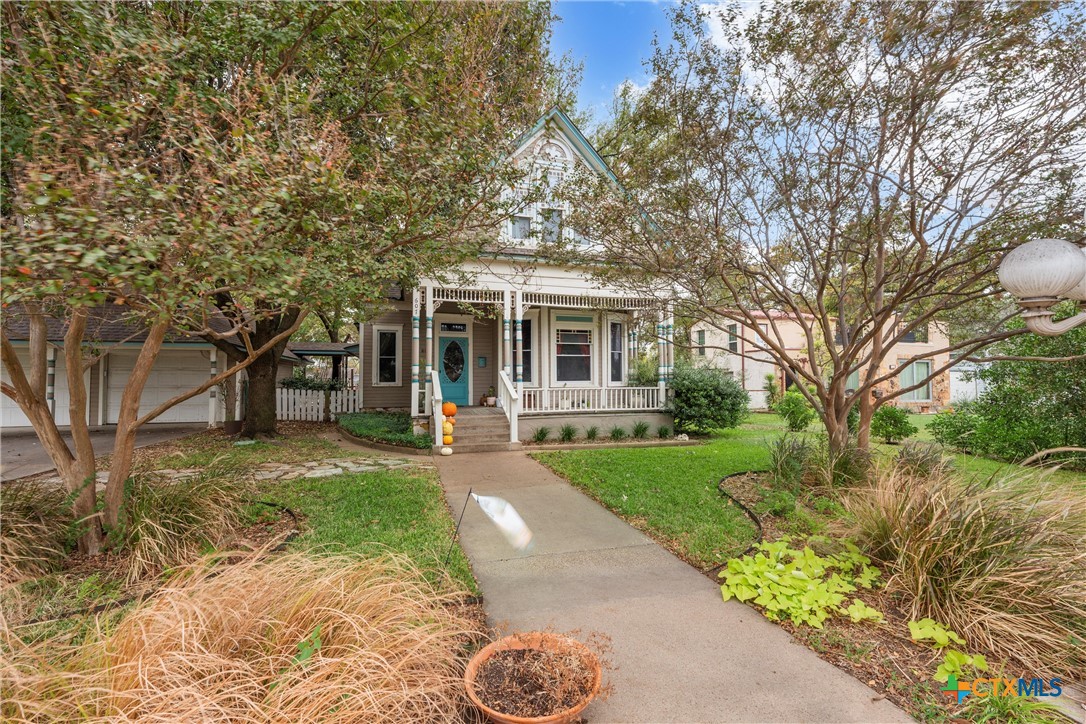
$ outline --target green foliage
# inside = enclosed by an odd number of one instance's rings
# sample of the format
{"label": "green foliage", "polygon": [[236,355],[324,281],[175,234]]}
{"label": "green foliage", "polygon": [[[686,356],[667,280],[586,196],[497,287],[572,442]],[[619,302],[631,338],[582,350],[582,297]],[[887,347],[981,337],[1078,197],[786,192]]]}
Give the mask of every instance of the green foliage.
{"label": "green foliage", "polygon": [[786,490],[775,489],[775,490],[766,491],[758,507],[759,512],[764,513],[768,513],[780,517],[790,516],[796,511],[796,496],[792,493]]}
{"label": "green foliage", "polygon": [[784,435],[768,443],[770,455],[770,471],[775,483],[790,490],[797,491],[801,487],[805,473],[812,455],[812,445],[806,438],[789,435]]}
{"label": "green foliage", "polygon": [[952,448],[965,452],[971,452],[973,448],[972,441],[981,419],[973,410],[971,402],[957,403],[950,409],[938,413],[928,422],[928,429],[935,441]]}
{"label": "green foliage", "polygon": [[625,439],[627,435],[626,431],[620,426],[615,426],[610,430],[609,435],[610,439],[614,441],[620,441]]}
{"label": "green foliage", "polygon": [[766,616],[772,620],[787,618],[797,625],[804,624],[822,629],[824,621],[834,614],[846,615],[855,620],[881,620],[881,614],[855,600],[845,608],[846,594],[855,592],[858,587],[871,588],[880,573],[853,543],[846,541],[841,552],[823,557],[817,554],[807,545],[802,550],[791,548],[789,539],[771,543],[762,543],[757,546],[758,553],[730,560],[719,576],[725,580],[721,588],[724,601],[734,597],[741,601],[749,601],[763,608]]}
{"label": "green foliage", "polygon": [[657,430],[657,434],[660,439],[670,439],[672,436],[672,431],[670,427],[666,425],[660,425]]}
{"label": "green foliage", "polygon": [[633,426],[632,433],[632,437],[635,439],[644,439],[647,437],[650,427],[649,423],[644,421],[639,421]]}
{"label": "green foliage", "polygon": [[659,379],[659,369],[657,359],[655,355],[639,355],[635,360],[628,376],[628,385],[638,387],[657,387]]}
{"label": "green foliage", "polygon": [[711,367],[696,367],[684,363],[676,366],[670,382],[671,394],[667,409],[674,415],[676,430],[705,432],[739,426],[748,413],[749,396],[736,379],[722,370]]}
{"label": "green foliage", "polygon": [[[1059,447],[1086,447],[1086,358],[1062,362],[999,360],[990,363],[978,373],[988,387],[979,399],[938,415],[930,427],[935,440],[958,449],[1003,460],[1017,461],[1042,450]],[[1044,337],[1030,333],[1011,338],[1001,343],[993,350],[995,354],[1020,357],[1074,357],[1086,349],[1086,326],[1055,337]],[[1066,452],[1052,457],[1075,469],[1086,469],[1086,457]],[[1065,314],[1073,311],[1069,305],[1060,308]]]}
{"label": "green foliage", "polygon": [[[944,683],[953,675],[962,678],[974,678],[978,672],[987,671],[987,663],[985,657],[980,654],[969,654],[953,649],[947,648],[944,652],[944,658],[938,667],[934,676],[935,680]],[[966,671],[965,667],[969,667],[970,671]]]}
{"label": "green foliage", "polygon": [[829,488],[851,487],[868,482],[874,463],[874,459],[870,450],[861,448],[851,439],[839,450],[835,450],[831,447],[827,438],[823,436],[812,450],[808,465],[809,474],[819,486]]}
{"label": "green foliage", "polygon": [[784,393],[776,405],[775,411],[784,418],[790,431],[797,432],[805,430],[817,417],[817,413],[801,392],[790,390]]}
{"label": "green foliage", "polygon": [[433,438],[427,433],[414,433],[412,421],[409,414],[396,412],[361,412],[338,415],[337,424],[347,432],[360,438],[395,445],[420,449],[429,449],[433,444]]}
{"label": "green foliage", "polygon": [[314,390],[326,390],[337,391],[345,389],[345,384],[342,380],[336,379],[321,379],[308,377],[303,375],[282,379],[279,384],[283,389]]}
{"label": "green foliage", "polygon": [[585,436],[586,440],[590,441],[594,441],[598,439],[599,433],[600,431],[598,426],[593,425],[585,429]]}
{"label": "green foliage", "polygon": [[883,405],[876,410],[872,418],[871,427],[871,433],[875,436],[881,438],[888,444],[892,444],[916,434],[919,430],[916,426],[912,425],[906,410],[890,405]]}
{"label": "green foliage", "polygon": [[963,646],[967,643],[959,634],[930,618],[924,618],[918,621],[909,621],[908,626],[912,640],[920,642],[929,640],[936,649],[942,649],[953,643]]}
{"label": "green foliage", "polygon": [[1061,724],[1067,721],[1059,708],[1047,702],[1037,700],[1027,696],[995,696],[979,697],[971,696],[966,700],[966,704],[958,713],[958,717],[974,724]]}
{"label": "green foliage", "polygon": [[576,437],[576,427],[570,424],[564,424],[559,431],[559,440],[567,443],[573,441]]}
{"label": "green foliage", "polygon": [[547,426],[539,426],[533,433],[533,441],[537,443],[543,443],[550,437],[551,429]]}
{"label": "green foliage", "polygon": [[857,623],[864,621],[872,621],[876,623],[883,623],[885,619],[883,614],[879,611],[868,605],[861,600],[854,598],[852,603],[848,607],[844,609],[844,613],[848,615],[852,622]]}
{"label": "green foliage", "polygon": [[764,384],[766,391],[766,404],[768,412],[777,412],[776,407],[781,398],[782,394],[775,374],[770,373],[765,375],[764,380]]}

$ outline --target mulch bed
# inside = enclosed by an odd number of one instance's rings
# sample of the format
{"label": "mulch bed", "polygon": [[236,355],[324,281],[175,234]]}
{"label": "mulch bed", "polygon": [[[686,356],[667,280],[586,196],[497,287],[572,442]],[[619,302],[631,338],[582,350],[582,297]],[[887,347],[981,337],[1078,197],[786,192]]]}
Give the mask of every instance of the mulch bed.
{"label": "mulch bed", "polygon": [[521,717],[536,717],[547,716],[564,711],[578,704],[591,692],[594,675],[577,652],[560,653],[535,649],[510,649],[497,652],[480,666],[475,682],[476,692],[482,702],[495,711]]}

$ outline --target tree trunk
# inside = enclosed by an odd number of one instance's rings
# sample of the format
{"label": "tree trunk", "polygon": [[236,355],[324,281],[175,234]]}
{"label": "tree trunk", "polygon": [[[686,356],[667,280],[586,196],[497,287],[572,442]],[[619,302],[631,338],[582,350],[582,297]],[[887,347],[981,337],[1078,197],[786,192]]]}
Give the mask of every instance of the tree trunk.
{"label": "tree trunk", "polygon": [[277,349],[261,356],[252,362],[248,368],[249,393],[248,405],[243,428],[243,436],[252,437],[258,435],[276,435],[276,380],[280,353],[276,344]]}

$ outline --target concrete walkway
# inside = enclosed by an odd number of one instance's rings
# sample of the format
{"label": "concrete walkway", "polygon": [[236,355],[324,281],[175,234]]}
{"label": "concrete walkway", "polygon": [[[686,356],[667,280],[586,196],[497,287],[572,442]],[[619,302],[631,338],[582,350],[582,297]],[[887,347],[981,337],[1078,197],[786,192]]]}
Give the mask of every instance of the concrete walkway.
{"label": "concrete walkway", "polygon": [[854,678],[823,661],[753,609],[735,601],[724,603],[714,583],[521,452],[434,457],[451,508],[458,515],[470,486],[476,493],[498,495],[512,503],[534,533],[534,547],[525,554],[516,553],[474,502],[468,506],[461,529],[461,541],[478,577],[491,623],[519,631],[550,627],[560,631],[604,632],[613,640],[614,692],[610,699],[592,704],[584,714],[590,722],[909,722],[911,718]]}

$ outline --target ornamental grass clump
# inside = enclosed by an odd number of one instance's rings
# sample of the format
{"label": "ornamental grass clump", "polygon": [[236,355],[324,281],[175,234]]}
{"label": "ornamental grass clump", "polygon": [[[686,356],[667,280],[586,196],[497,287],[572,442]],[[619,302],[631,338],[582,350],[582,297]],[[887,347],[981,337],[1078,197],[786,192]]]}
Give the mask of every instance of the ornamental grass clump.
{"label": "ornamental grass clump", "polygon": [[13,583],[28,577],[38,576],[52,570],[65,553],[65,539],[70,526],[70,511],[66,505],[66,494],[59,486],[43,484],[39,481],[15,480],[0,485],[0,514],[2,521],[0,528],[0,583]]}
{"label": "ornamental grass clump", "polygon": [[480,634],[477,622],[463,613],[460,593],[438,591],[404,560],[287,554],[264,559],[251,555],[229,563],[210,557],[177,572],[156,595],[130,613],[111,632],[100,631],[78,650],[50,641],[29,649],[5,631],[3,718],[57,721],[100,720],[273,722],[278,721],[369,722],[458,721],[466,705],[462,679],[466,649]]}
{"label": "ornamental grass clump", "polygon": [[899,466],[879,468],[869,486],[853,489],[842,500],[852,520],[846,531],[888,573],[887,590],[902,596],[911,617],[938,620],[1001,658],[1015,658],[1031,669],[1066,676],[1086,669],[1086,497],[1081,492],[1009,477],[963,482],[943,465],[928,476],[916,476]]}

